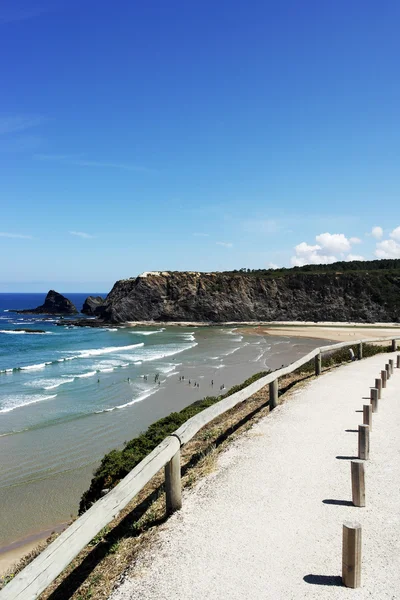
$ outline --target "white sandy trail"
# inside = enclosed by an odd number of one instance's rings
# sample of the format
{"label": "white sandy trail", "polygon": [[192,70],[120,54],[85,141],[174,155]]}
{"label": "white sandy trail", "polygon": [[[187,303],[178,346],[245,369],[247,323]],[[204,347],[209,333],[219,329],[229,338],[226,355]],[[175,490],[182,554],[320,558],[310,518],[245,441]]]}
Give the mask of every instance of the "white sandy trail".
{"label": "white sandy trail", "polygon": [[[172,517],[161,529],[158,541],[132,568],[124,582],[111,596],[112,600],[140,599],[145,600],[245,600],[356,599],[393,600],[400,596],[400,369],[396,369],[379,404],[379,412],[373,415],[370,460],[366,462],[366,508],[322,502],[326,500],[351,501],[350,461],[336,456],[352,457],[357,455],[357,434],[347,430],[355,430],[362,421],[362,414],[358,412],[368,400],[364,400],[388,358],[395,358],[394,354],[382,355],[347,365],[326,374],[294,393],[292,398],[238,439],[219,459],[217,472],[206,478],[193,490],[184,494],[183,509]],[[346,520],[359,521],[363,528],[362,588],[351,590],[340,586],[342,523]]]}

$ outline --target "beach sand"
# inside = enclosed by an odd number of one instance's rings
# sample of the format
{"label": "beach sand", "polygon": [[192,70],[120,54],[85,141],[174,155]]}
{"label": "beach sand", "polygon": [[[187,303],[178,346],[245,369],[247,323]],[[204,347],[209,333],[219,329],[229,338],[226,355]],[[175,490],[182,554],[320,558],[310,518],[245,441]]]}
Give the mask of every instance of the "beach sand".
{"label": "beach sand", "polygon": [[239,330],[246,333],[254,332],[261,335],[276,336],[283,336],[331,340],[340,342],[367,339],[378,337],[385,337],[389,340],[395,337],[400,337],[400,326],[380,324],[372,325],[357,324],[337,323],[328,324],[324,323],[284,323],[275,324],[259,325],[252,327],[244,327]]}

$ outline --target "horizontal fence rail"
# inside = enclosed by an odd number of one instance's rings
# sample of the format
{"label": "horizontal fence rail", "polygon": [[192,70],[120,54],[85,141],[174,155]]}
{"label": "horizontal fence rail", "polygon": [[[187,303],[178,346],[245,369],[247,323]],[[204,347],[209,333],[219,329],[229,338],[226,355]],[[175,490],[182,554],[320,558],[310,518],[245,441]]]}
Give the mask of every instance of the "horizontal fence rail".
{"label": "horizontal fence rail", "polygon": [[194,437],[198,431],[218,417],[250,397],[270,383],[274,385],[274,401],[269,408],[273,408],[277,402],[278,379],[293,372],[315,358],[315,372],[318,376],[321,371],[321,354],[343,348],[358,345],[358,358],[362,358],[362,343],[391,342],[391,350],[396,351],[399,337],[393,339],[384,337],[333,344],[316,348],[295,362],[263,377],[241,390],[212,405],[189,419],[171,435],[164,440],[108,493],[97,502],[58,536],[55,540],[0,591],[0,600],[35,600],[57,577],[97,534],[121,512],[126,506],[164,466],[166,477],[166,495],[167,513],[181,508],[180,455],[180,448]]}

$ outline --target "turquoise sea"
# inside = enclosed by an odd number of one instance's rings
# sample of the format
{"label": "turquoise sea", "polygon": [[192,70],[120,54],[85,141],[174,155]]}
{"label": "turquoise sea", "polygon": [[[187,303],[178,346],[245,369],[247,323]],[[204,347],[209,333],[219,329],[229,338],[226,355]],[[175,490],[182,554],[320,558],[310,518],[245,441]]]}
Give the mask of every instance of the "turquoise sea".
{"label": "turquoise sea", "polygon": [[[286,364],[316,345],[314,340],[294,340],[240,333],[235,327],[147,327],[98,329],[88,327],[58,326],[59,318],[39,315],[24,315],[13,313],[12,309],[35,307],[43,303],[46,294],[0,294],[0,506],[0,549],[14,541],[42,531],[66,520],[77,511],[80,495],[88,486],[93,471],[105,453],[132,438],[154,421],[207,395],[217,395],[223,385],[226,389],[257,372]],[[87,294],[67,294],[79,311]],[[41,329],[45,333],[28,333],[12,331],[21,328]]]}

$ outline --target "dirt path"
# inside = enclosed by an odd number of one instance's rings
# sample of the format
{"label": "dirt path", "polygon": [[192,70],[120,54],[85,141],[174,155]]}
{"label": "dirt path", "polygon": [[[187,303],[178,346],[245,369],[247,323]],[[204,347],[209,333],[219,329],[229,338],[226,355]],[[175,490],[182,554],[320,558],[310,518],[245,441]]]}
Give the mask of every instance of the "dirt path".
{"label": "dirt path", "polygon": [[[219,459],[217,472],[205,479],[193,490],[184,494],[183,509],[172,517],[161,529],[157,544],[134,565],[124,582],[111,596],[112,600],[140,599],[145,600],[236,600],[369,598],[391,600],[400,597],[400,370],[396,368],[373,419],[370,460],[366,464],[366,508],[356,508],[351,505],[350,458],[357,455],[357,426],[362,422],[361,405],[368,403],[369,389],[391,355],[381,355],[334,370],[293,394],[292,398],[238,439]],[[362,587],[355,591],[340,586],[342,524],[344,520],[359,521],[363,528]]]}

